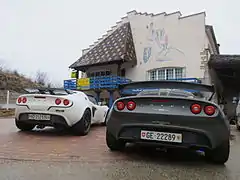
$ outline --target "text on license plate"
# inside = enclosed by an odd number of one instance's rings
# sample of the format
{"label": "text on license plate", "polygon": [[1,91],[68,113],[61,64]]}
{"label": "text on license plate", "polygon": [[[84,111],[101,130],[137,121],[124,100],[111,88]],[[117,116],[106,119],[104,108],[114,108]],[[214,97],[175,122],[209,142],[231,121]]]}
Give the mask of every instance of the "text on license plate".
{"label": "text on license plate", "polygon": [[28,119],[33,120],[50,120],[50,115],[40,114],[28,114]]}
{"label": "text on license plate", "polygon": [[141,136],[140,134],[141,139],[148,140],[160,141],[167,142],[171,142],[182,143],[182,134],[176,133],[160,132],[153,131],[149,131],[141,130]]}

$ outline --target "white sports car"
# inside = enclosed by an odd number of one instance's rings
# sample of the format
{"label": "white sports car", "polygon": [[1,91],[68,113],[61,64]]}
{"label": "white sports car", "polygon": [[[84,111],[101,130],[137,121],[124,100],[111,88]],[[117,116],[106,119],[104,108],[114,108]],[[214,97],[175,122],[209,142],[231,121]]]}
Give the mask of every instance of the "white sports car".
{"label": "white sports car", "polygon": [[50,88],[39,88],[32,90],[26,90],[28,93],[19,96],[16,102],[17,106],[15,112],[15,123],[18,128],[23,131],[29,131],[36,127],[39,128],[43,128],[47,126],[50,126],[61,129],[59,128],[71,129],[72,132],[77,135],[85,135],[89,132],[91,124],[105,124],[105,118],[107,113],[109,109],[108,106],[103,106],[99,105],[94,97],[86,94],[80,91],[74,91],[62,89]]}

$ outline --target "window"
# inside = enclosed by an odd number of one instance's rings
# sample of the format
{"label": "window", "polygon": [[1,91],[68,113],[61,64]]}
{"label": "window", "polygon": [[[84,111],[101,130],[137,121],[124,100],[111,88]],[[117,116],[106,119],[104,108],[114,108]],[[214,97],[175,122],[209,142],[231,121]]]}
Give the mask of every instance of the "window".
{"label": "window", "polygon": [[100,76],[101,74],[101,72],[96,72],[96,75],[94,76]]}
{"label": "window", "polygon": [[104,76],[108,76],[111,75],[111,71],[98,71],[94,72],[88,72],[87,75],[89,77]]}
{"label": "window", "polygon": [[175,77],[176,79],[180,79],[183,78],[183,68],[175,68]]}
{"label": "window", "polygon": [[139,96],[158,96],[159,94],[159,90],[145,90],[141,91],[138,95]]}
{"label": "window", "polygon": [[124,77],[125,77],[126,71],[127,70],[123,69],[121,71],[121,76]]}
{"label": "window", "polygon": [[157,80],[157,75],[156,71],[151,71],[150,74],[150,80]]}
{"label": "window", "polygon": [[195,96],[195,95],[191,93],[184,90],[174,89],[159,89],[157,90],[144,90],[139,93],[138,96],[166,96],[183,97],[190,97],[194,98]]}
{"label": "window", "polygon": [[174,79],[174,69],[166,69],[166,78],[167,80]]}
{"label": "window", "polygon": [[165,69],[161,69],[159,70],[158,71],[158,80],[165,80]]}
{"label": "window", "polygon": [[89,99],[89,101],[96,105],[97,105],[97,102],[95,98],[89,95],[87,95]]}
{"label": "window", "polygon": [[180,67],[178,68],[165,68],[150,70],[148,73],[149,80],[163,80],[180,79],[185,77],[185,75],[184,68],[180,68]]}

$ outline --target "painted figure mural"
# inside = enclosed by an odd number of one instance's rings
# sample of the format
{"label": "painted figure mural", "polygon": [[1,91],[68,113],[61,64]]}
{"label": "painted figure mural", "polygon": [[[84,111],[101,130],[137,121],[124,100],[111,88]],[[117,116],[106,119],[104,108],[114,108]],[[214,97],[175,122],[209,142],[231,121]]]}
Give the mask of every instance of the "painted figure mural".
{"label": "painted figure mural", "polygon": [[184,55],[184,53],[180,50],[170,45],[169,42],[168,36],[164,28],[160,29],[156,29],[153,27],[153,23],[150,23],[149,27],[148,25],[147,28],[148,29],[147,42],[148,46],[144,48],[143,53],[143,60],[146,64],[151,57],[153,57],[153,60],[160,61],[166,61],[166,59],[167,55],[173,53],[174,51],[174,55],[176,52],[182,55]]}

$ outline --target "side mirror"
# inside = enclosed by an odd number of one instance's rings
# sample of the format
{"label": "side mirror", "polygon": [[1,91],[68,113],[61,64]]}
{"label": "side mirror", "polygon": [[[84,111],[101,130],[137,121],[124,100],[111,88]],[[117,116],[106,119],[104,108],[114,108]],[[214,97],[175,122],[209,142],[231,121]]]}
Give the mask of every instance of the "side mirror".
{"label": "side mirror", "polygon": [[98,105],[101,106],[102,104],[102,102],[98,102]]}

